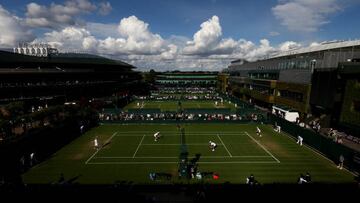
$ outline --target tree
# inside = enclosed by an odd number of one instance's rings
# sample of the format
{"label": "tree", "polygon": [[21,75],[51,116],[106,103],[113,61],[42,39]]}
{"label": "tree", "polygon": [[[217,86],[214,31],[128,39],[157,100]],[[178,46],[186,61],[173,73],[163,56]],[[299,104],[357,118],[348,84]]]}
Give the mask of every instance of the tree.
{"label": "tree", "polygon": [[152,69],[148,72],[144,73],[143,77],[145,82],[152,84],[154,84],[156,80],[156,76],[157,74],[154,69]]}

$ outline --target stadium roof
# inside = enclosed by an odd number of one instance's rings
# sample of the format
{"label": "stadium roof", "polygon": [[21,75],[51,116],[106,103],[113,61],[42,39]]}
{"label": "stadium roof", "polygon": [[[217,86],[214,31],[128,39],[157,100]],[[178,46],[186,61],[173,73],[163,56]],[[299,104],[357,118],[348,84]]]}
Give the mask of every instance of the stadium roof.
{"label": "stadium roof", "polygon": [[43,64],[41,63],[56,64],[83,64],[83,65],[87,64],[108,65],[112,65],[125,67],[130,68],[135,68],[134,66],[118,60],[114,60],[99,56],[95,55],[88,54],[68,53],[62,53],[51,55],[48,57],[41,57],[31,56],[4,51],[0,51],[0,62],[9,64],[10,63],[36,63]]}
{"label": "stadium roof", "polygon": [[275,58],[279,57],[306,53],[334,49],[348,47],[356,46],[360,46],[360,40],[354,40],[352,41],[329,41],[321,43],[320,45],[307,47],[305,48],[293,49],[288,51],[277,53],[276,53],[269,58]]}

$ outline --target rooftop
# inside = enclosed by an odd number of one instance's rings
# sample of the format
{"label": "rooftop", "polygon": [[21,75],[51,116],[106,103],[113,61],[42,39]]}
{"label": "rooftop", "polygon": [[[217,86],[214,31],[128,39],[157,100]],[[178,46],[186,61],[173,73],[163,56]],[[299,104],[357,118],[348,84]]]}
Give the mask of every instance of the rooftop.
{"label": "rooftop", "polygon": [[275,55],[270,56],[270,58],[275,58],[279,57],[292,55],[306,53],[334,49],[348,47],[356,46],[360,46],[360,40],[353,40],[351,41],[327,41],[315,46],[311,46],[303,48],[293,49],[291,50],[278,53],[273,54]]}

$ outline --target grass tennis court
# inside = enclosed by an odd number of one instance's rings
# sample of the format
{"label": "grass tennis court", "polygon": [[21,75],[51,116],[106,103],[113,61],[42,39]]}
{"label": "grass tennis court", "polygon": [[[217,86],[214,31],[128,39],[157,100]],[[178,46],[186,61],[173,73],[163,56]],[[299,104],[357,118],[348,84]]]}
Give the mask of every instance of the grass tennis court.
{"label": "grass tennis court", "polygon": [[[102,125],[86,133],[63,148],[46,161],[34,167],[23,175],[24,183],[51,183],[57,181],[62,172],[66,179],[72,179],[76,182],[87,184],[109,184],[119,181],[131,181],[141,184],[156,184],[186,181],[178,178],[180,148],[186,145],[189,161],[199,154],[198,168],[199,172],[218,172],[221,178],[217,180],[205,179],[201,181],[216,183],[245,183],[246,177],[253,173],[260,183],[295,183],[300,173],[310,173],[314,182],[331,183],[350,183],[354,181],[353,175],[346,171],[337,169],[335,164],[305,146],[298,146],[294,140],[285,134],[279,134],[267,125],[260,125],[263,136],[259,138],[255,132],[256,125],[232,124],[196,124],[182,125],[185,130],[185,137],[181,138],[179,130],[175,124],[163,125],[140,124],[124,125]],[[172,174],[171,180],[150,181],[149,176],[150,172],[167,173]],[[208,146],[209,140],[215,141],[219,145],[213,153]],[[94,149],[94,137],[98,137],[100,144],[105,145],[99,150]],[[155,143],[153,134],[159,130],[163,136]],[[189,183],[196,183],[201,180],[192,179]]]}
{"label": "grass tennis court", "polygon": [[[124,110],[131,109],[161,109],[161,111],[176,111],[180,108],[179,107],[178,101],[155,101],[148,100],[144,101],[134,101],[127,105],[124,109]],[[231,103],[227,102],[224,101],[221,105],[219,100],[217,105],[215,105],[216,100],[202,101],[195,100],[197,101],[195,101],[184,100],[180,102],[183,109],[207,109],[218,108],[216,109],[226,108],[235,109],[235,105]],[[139,107],[138,105],[139,102]]]}

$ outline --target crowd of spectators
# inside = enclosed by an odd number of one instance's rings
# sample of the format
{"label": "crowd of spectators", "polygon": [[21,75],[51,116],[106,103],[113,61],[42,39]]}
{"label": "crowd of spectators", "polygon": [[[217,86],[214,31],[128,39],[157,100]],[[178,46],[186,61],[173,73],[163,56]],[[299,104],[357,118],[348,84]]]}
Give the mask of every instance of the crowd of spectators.
{"label": "crowd of spectators", "polygon": [[221,101],[223,99],[219,96],[210,94],[202,95],[185,94],[183,95],[161,95],[153,94],[149,96],[146,96],[134,97],[134,99],[139,100],[176,100],[180,99],[185,100],[217,100]]}
{"label": "crowd of spectators", "polygon": [[216,92],[215,88],[213,87],[209,87],[205,88],[201,87],[185,87],[187,88],[181,87],[178,88],[174,87],[169,87],[165,88],[165,87],[158,90],[155,90],[150,93],[155,94],[180,94],[184,93],[191,94],[215,94]]}
{"label": "crowd of spectators", "polygon": [[247,114],[243,115],[237,114],[213,114],[207,113],[203,114],[187,113],[159,113],[139,114],[122,112],[120,113],[99,113],[99,119],[102,121],[157,121],[174,120],[197,121],[242,121],[240,120],[249,121],[256,121],[260,120],[261,116],[254,114]]}
{"label": "crowd of spectators", "polygon": [[158,90],[151,91],[151,95],[147,96],[134,97],[136,98],[134,99],[143,100],[175,100],[179,99],[190,100],[221,100],[222,98],[216,92],[214,88],[207,88],[194,87],[190,88],[162,88]]}

